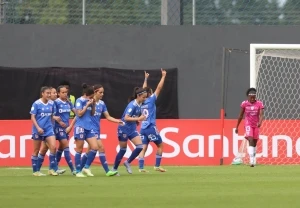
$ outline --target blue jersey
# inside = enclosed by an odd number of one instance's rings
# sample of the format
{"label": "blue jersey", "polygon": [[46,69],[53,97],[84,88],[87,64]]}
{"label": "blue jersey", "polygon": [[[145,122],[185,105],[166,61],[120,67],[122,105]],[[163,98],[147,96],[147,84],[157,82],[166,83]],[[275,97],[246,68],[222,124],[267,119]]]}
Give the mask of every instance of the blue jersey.
{"label": "blue jersey", "polygon": [[135,101],[137,100],[132,100],[127,106],[123,114],[121,120],[126,124],[123,126],[119,128],[125,127],[123,128],[126,129],[135,131],[137,126],[136,121],[132,122],[125,121],[125,115],[127,115],[131,117],[139,117],[141,114],[141,106]]}
{"label": "blue jersey", "polygon": [[[92,109],[92,105],[90,105],[87,109],[85,113],[81,117],[77,116],[76,117],[75,127],[80,127],[86,130],[92,130],[92,123],[91,119],[92,117],[91,113]],[[82,110],[87,104],[89,100],[90,99],[88,99],[81,97],[76,100],[76,105],[75,109],[78,110]]]}
{"label": "blue jersey", "polygon": [[106,112],[107,110],[107,108],[105,104],[102,100],[100,100],[96,103],[95,108],[95,112],[94,117],[93,115],[91,119],[92,121],[92,129],[98,133],[100,133],[100,122],[102,113]]}
{"label": "blue jersey", "polygon": [[[44,130],[44,133],[51,130],[53,131],[52,116],[55,112],[54,106],[54,102],[50,100],[45,105],[40,99],[36,101],[32,105],[30,113],[31,114],[35,115],[35,118],[37,122],[38,126]],[[38,131],[34,125],[32,127],[32,134],[38,134]]]}
{"label": "blue jersey", "polygon": [[[55,111],[55,116],[59,116],[61,118],[62,122],[66,124],[68,128],[69,125],[70,113],[73,108],[74,110],[74,107],[72,103],[67,101],[63,101],[59,98],[54,101],[54,102],[56,110]],[[55,128],[60,127],[58,128],[63,128],[58,124],[60,123],[55,122]]]}
{"label": "blue jersey", "polygon": [[149,127],[150,126],[156,126],[156,105],[155,103],[157,98],[155,94],[153,94],[149,97],[148,97],[141,107],[143,116],[146,116],[146,120],[144,121],[142,121],[141,129],[145,129]]}

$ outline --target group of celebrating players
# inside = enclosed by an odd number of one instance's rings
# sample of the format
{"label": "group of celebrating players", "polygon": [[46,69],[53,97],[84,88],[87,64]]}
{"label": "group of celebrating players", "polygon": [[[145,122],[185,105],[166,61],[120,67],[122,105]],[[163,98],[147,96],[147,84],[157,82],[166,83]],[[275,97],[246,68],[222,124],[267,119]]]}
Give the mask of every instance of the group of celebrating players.
{"label": "group of celebrating players", "polygon": [[[136,148],[132,152],[130,156],[124,163],[125,168],[129,174],[133,174],[130,165],[133,160],[138,157],[139,161],[139,172],[148,172],[144,167],[144,156],[150,141],[154,142],[157,147],[156,160],[154,168],[155,171],[166,172],[160,165],[163,151],[163,145],[162,140],[156,127],[156,107],[155,102],[163,87],[166,75],[166,71],[161,68],[162,76],[154,93],[151,88],[147,87],[147,81],[149,74],[145,72],[145,79],[142,87],[136,87],[120,120],[112,117],[111,117],[104,102],[102,100],[104,93],[104,87],[99,84],[91,86],[85,84],[81,85],[83,89],[82,96],[76,100],[75,106],[69,101],[68,96],[69,87],[65,85],[61,85],[57,89],[50,87],[41,87],[41,98],[35,101],[32,106],[30,111],[32,123],[32,135],[34,150],[31,158],[32,162],[33,176],[46,176],[40,171],[43,163],[46,152],[50,150],[48,175],[56,176],[65,173],[66,170],[57,168],[63,152],[66,160],[66,161],[73,175],[79,177],[94,176],[91,171],[90,167],[98,151],[100,162],[107,176],[119,176],[118,167],[126,152],[128,139],[134,144]],[[254,167],[256,163],[255,155],[257,142],[259,138],[259,129],[262,124],[264,107],[261,101],[256,100],[256,88],[249,88],[246,92],[248,99],[241,104],[241,109],[236,128],[236,133],[238,133],[238,128],[245,113],[245,137],[249,142],[248,152],[250,159],[250,167]],[[113,168],[109,169],[106,159],[104,147],[100,137],[100,124],[102,113],[108,121],[118,124],[118,137],[120,149],[116,156]],[[75,163],[74,168],[69,149],[69,134],[73,127],[76,146]],[[71,111],[77,116],[69,124],[70,116]],[[82,155],[85,140],[88,144],[87,151]],[[59,146],[56,152],[56,140],[59,140]],[[141,122],[141,129],[138,133],[137,126]]]}
{"label": "group of celebrating players", "polygon": [[[30,111],[32,123],[33,154],[31,158],[33,173],[34,176],[46,176],[40,171],[47,151],[50,150],[48,175],[57,176],[66,172],[66,170],[57,168],[63,152],[66,161],[73,175],[79,177],[94,176],[91,171],[90,167],[98,151],[100,162],[107,176],[119,176],[118,167],[126,152],[128,139],[136,146],[129,158],[123,163],[128,173],[132,174],[130,163],[139,156],[139,172],[148,172],[144,167],[144,156],[150,141],[154,142],[157,147],[156,162],[153,170],[163,172],[167,171],[160,166],[162,157],[163,147],[162,140],[156,127],[156,107],[155,102],[163,86],[167,72],[161,68],[162,75],[161,79],[154,93],[151,88],[147,87],[147,81],[149,74],[145,72],[145,79],[142,88],[136,88],[120,120],[112,117],[111,117],[104,102],[102,100],[104,93],[104,87],[99,84],[92,86],[85,84],[82,85],[83,91],[81,97],[77,99],[74,106],[68,98],[69,87],[66,85],[61,85],[56,89],[52,87],[41,87],[41,98],[35,101],[32,106]],[[118,137],[120,149],[116,156],[113,168],[109,169],[106,159],[104,147],[100,137],[101,117],[103,114],[107,120],[118,124]],[[73,127],[76,146],[75,163],[75,168],[70,155],[69,146],[69,134]],[[82,157],[83,148],[85,140],[88,144],[88,148]],[[70,116],[71,111],[77,116],[69,124]],[[137,130],[137,125],[141,122],[141,129],[140,134]],[[60,141],[58,149],[56,147],[56,140]]]}

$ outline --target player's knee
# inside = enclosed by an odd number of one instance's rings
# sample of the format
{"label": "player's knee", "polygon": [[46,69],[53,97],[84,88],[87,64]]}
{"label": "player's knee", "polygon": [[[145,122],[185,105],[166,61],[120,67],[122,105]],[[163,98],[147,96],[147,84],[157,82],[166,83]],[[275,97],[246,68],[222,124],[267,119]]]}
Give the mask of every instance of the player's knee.
{"label": "player's knee", "polygon": [[162,149],[163,147],[163,143],[162,142],[158,144],[157,143],[157,148]]}
{"label": "player's knee", "polygon": [[34,156],[38,156],[39,150],[40,149],[34,149],[32,155]]}
{"label": "player's knee", "polygon": [[253,138],[249,138],[248,140],[249,142],[249,146],[254,146],[254,142]]}
{"label": "player's knee", "polygon": [[47,148],[47,150],[43,149],[40,151],[39,150],[39,154],[44,155],[45,155],[48,150]]}
{"label": "player's knee", "polygon": [[127,142],[119,142],[119,144],[120,148],[125,149],[127,149]]}
{"label": "player's knee", "polygon": [[102,153],[106,152],[105,151],[105,149],[103,145],[102,145],[98,147],[98,151]]}
{"label": "player's knee", "polygon": [[99,149],[97,144],[91,144],[90,147],[91,150],[98,150]]}

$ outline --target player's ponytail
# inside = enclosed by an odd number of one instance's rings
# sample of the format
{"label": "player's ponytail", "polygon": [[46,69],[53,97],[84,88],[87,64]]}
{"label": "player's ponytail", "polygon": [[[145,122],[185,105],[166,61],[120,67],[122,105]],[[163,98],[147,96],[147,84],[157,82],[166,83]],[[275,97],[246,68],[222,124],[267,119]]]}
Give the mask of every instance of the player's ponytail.
{"label": "player's ponytail", "polygon": [[135,99],[136,99],[137,95],[136,96],[136,91],[140,88],[138,87],[134,87],[134,89],[132,95],[128,98],[128,102],[130,102]]}
{"label": "player's ponytail", "polygon": [[129,103],[130,102],[135,99],[136,99],[138,95],[142,94],[147,92],[146,88],[136,87],[135,87],[132,94],[128,99]]}
{"label": "player's ponytail", "polygon": [[95,94],[94,93],[94,88],[93,87],[88,85],[85,83],[83,83],[82,86],[83,89],[82,94],[88,96]]}

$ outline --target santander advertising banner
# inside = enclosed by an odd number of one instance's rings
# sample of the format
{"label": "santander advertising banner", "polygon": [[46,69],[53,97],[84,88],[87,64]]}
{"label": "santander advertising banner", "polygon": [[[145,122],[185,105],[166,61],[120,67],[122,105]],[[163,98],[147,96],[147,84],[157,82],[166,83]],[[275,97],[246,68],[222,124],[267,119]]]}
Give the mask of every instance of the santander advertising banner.
{"label": "santander advertising banner", "polygon": [[[225,120],[223,143],[220,136],[221,130],[221,120],[208,120],[200,119],[198,120],[186,119],[157,120],[157,125],[164,143],[164,150],[162,164],[165,165],[191,166],[210,165],[220,165],[220,158],[224,158],[224,164],[230,164],[239,151],[239,147],[244,138],[242,128],[243,124],[241,124],[239,135],[235,134],[235,130],[236,120]],[[0,120],[0,166],[31,166],[31,156],[33,148],[31,138],[31,128],[32,124],[30,120]],[[267,136],[261,134],[257,152],[258,162],[269,164],[297,164],[300,162],[299,158],[300,152],[300,132],[291,136],[288,131],[284,134],[278,129]],[[119,148],[117,137],[117,125],[106,120],[101,120],[101,138],[105,147],[108,164],[112,164]],[[145,159],[146,165],[153,165],[155,160],[156,146],[150,143]],[[75,156],[75,145],[72,131],[69,142],[71,155]],[[128,141],[128,147],[124,158],[128,158],[134,148],[134,146]],[[272,125],[272,123],[277,121],[265,121],[264,125],[269,122],[267,125]],[[60,165],[66,165],[65,160],[62,158]],[[97,157],[94,163],[99,163]],[[48,159],[46,159],[44,164],[48,164]],[[138,164],[136,159],[133,164]],[[300,127],[300,121],[296,122]]]}

